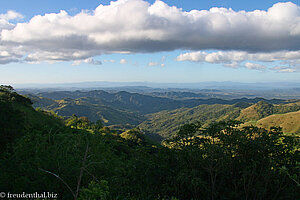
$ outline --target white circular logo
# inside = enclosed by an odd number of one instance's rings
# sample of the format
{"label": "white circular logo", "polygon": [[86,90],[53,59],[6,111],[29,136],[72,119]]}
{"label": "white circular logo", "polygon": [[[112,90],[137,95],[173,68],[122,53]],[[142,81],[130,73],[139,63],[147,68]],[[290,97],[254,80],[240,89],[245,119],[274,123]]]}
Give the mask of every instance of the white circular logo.
{"label": "white circular logo", "polygon": [[5,198],[6,197],[6,193],[4,192],[0,192],[0,198]]}

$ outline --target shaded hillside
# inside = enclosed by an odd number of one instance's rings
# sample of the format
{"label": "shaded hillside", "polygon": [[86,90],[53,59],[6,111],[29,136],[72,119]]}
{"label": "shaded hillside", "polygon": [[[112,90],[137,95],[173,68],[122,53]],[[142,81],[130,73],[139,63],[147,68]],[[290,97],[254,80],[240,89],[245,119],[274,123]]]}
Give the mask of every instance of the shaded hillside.
{"label": "shaded hillside", "polygon": [[97,102],[97,104],[105,105],[110,106],[116,109],[126,110],[138,112],[141,114],[148,114],[158,112],[164,110],[171,110],[184,107],[191,108],[199,105],[208,104],[206,105],[221,104],[232,105],[240,102],[249,103],[256,103],[263,100],[273,104],[286,103],[285,100],[276,99],[266,100],[262,98],[256,98],[250,99],[246,98],[227,100],[215,98],[203,99],[199,98],[179,100],[174,100],[173,98],[174,96],[178,97],[189,96],[199,97],[201,94],[181,92],[173,92],[165,93],[165,97],[158,97],[136,93],[131,93],[123,91],[112,93],[107,92],[100,90],[94,90],[90,91],[65,91],[47,92],[39,93],[38,96],[40,96],[55,100],[60,100],[66,98],[76,99],[81,98],[87,98],[91,101]]}
{"label": "shaded hillside", "polygon": [[7,144],[22,136],[27,132],[37,129],[49,127],[58,127],[63,126],[63,123],[58,119],[53,116],[41,111],[39,112],[32,108],[32,104],[31,100],[25,97],[20,95],[13,91],[1,86],[0,89],[0,135],[1,151],[5,149]]}
{"label": "shaded hillside", "polygon": [[98,104],[91,104],[89,100],[84,98],[79,98],[81,99],[71,100],[72,99],[66,100],[62,100],[58,101],[59,105],[57,108],[51,109],[56,113],[62,116],[72,116],[73,113],[79,116],[87,116],[90,120],[94,122],[98,120],[104,121],[102,122],[107,125],[122,124],[128,124],[137,125],[142,122],[145,118],[137,113],[134,113],[129,111],[116,109],[109,106]]}
{"label": "shaded hillside", "polygon": [[61,100],[54,100],[47,98],[30,95],[30,97],[34,103],[34,107],[39,107],[45,110],[49,110],[54,112],[62,116],[69,117],[74,114],[80,117],[84,116],[90,118],[88,119],[94,122],[100,119],[105,125],[126,124],[137,125],[142,122],[145,118],[141,115],[137,113],[132,112],[115,108],[105,105],[105,102],[99,98],[87,97],[78,98],[78,99],[65,98]]}
{"label": "shaded hillside", "polygon": [[92,91],[67,91],[49,92],[37,94],[40,96],[56,100],[60,100],[66,98],[76,99],[81,98],[87,98],[95,103],[107,106],[110,106],[116,109],[128,110],[138,112],[142,114],[157,112],[162,110],[166,110],[175,109],[179,107],[183,107],[185,105],[183,102],[170,99],[166,98],[154,97],[146,95],[135,93],[123,92],[125,91],[114,93],[110,93],[100,90],[96,90]]}
{"label": "shaded hillside", "polygon": [[[45,112],[33,110],[29,99],[21,96],[11,91],[0,91],[0,117],[1,129],[0,133],[1,141],[6,135],[2,133],[17,133],[18,138],[6,142],[5,146],[9,147],[0,152],[0,189],[5,194],[31,194],[35,193],[41,194],[48,190],[52,194],[58,194],[54,199],[76,200],[99,199],[103,200],[130,199],[140,200],[167,199],[203,200],[214,199],[257,199],[258,195],[262,199],[299,199],[299,139],[294,136],[285,136],[278,130],[269,131],[253,127],[245,127],[239,128],[236,122],[219,122],[207,127],[201,127],[196,124],[185,124],[173,139],[165,142],[163,146],[152,142],[137,128],[119,134],[98,123],[91,123],[85,118],[78,118],[74,116],[65,126],[60,119]],[[216,114],[211,113],[211,117],[224,116],[232,110],[241,109],[237,106],[221,105],[208,106],[210,110],[214,110]],[[208,109],[203,108],[203,112],[209,113]]]}
{"label": "shaded hillside", "polygon": [[[32,99],[34,107],[40,107],[45,110],[51,110],[63,116],[70,116],[75,113],[79,117],[84,116],[93,121],[102,120],[106,125],[125,124],[137,125],[145,119],[144,115],[163,111],[168,111],[181,108],[192,108],[199,105],[211,105],[216,104],[231,105],[239,103],[246,107],[252,103],[256,103],[265,99],[259,98],[249,99],[247,98],[226,100],[214,98],[206,99],[200,99],[198,98],[201,94],[182,92],[171,92],[165,93],[166,97],[157,97],[135,93],[131,93],[122,91],[121,92],[111,93],[100,90],[95,90],[91,91],[59,91],[38,93],[39,96],[27,95]],[[286,101],[277,99],[271,100],[264,100],[270,103],[287,103]],[[182,98],[190,96],[192,99],[175,100],[172,98],[178,97]]]}
{"label": "shaded hillside", "polygon": [[40,96],[37,96],[30,94],[25,95],[32,101],[33,105],[33,107],[37,108],[41,108],[47,110],[51,110],[56,108],[60,105],[59,104],[56,100]]}
{"label": "shaded hillside", "polygon": [[241,111],[241,115],[236,119],[239,120],[247,122],[252,121],[256,121],[263,118],[273,114],[282,114],[286,113],[293,112],[300,110],[300,101],[293,103],[288,103],[288,101],[287,100],[287,104],[272,104],[265,101],[261,101]]}
{"label": "shaded hillside", "polygon": [[[300,110],[300,104],[298,100],[283,100],[277,99],[267,100],[260,98],[248,99],[248,98],[225,100],[215,98],[207,99],[198,99],[196,93],[193,99],[176,100],[169,98],[155,97],[136,93],[122,92],[110,93],[99,90],[91,91],[64,91],[40,93],[41,96],[30,96],[35,106],[46,110],[50,110],[60,115],[69,117],[75,114],[79,117],[87,117],[92,121],[100,120],[106,125],[131,125],[135,126],[141,123],[140,127],[149,133],[158,134],[165,137],[175,134],[180,125],[190,122],[199,121],[205,124],[215,121],[234,119],[240,120],[245,122],[254,123],[258,120],[273,114],[283,114]],[[175,96],[184,98],[184,96],[193,96],[194,93],[169,92],[164,94],[167,96]]]}
{"label": "shaded hillside", "polygon": [[[208,105],[203,105],[197,106],[193,108],[185,108],[177,109],[170,111],[164,111],[148,115],[147,114],[148,119],[139,125],[140,128],[151,133],[156,133],[160,135],[165,138],[172,136],[179,130],[179,127],[187,122],[193,122],[198,121],[207,126],[210,122],[226,120],[230,120],[234,119],[246,122],[246,125],[259,125],[257,121],[267,116],[275,114],[281,114],[288,113],[300,110],[300,102],[294,103],[290,103],[286,100],[286,104],[271,104],[265,101],[261,101],[255,104],[240,102],[233,105],[224,105],[220,104]],[[281,123],[280,120],[276,120],[272,123],[268,120],[264,121],[264,128],[268,128],[272,126],[278,126],[282,125],[284,133],[287,133],[297,131],[297,128],[300,122],[297,118],[292,117],[290,118],[285,118],[284,123]]]}
{"label": "shaded hillside", "polygon": [[142,130],[147,131],[152,133],[156,133],[166,138],[167,138],[173,135],[178,131],[180,126],[184,124],[193,122],[198,121],[205,125],[209,123],[214,121],[227,120],[234,119],[239,116],[239,113],[241,109],[240,107],[232,105],[224,105],[217,104],[213,105],[202,105],[192,108],[183,108],[170,111],[164,111],[152,114],[147,116],[149,119],[140,124],[139,126]]}

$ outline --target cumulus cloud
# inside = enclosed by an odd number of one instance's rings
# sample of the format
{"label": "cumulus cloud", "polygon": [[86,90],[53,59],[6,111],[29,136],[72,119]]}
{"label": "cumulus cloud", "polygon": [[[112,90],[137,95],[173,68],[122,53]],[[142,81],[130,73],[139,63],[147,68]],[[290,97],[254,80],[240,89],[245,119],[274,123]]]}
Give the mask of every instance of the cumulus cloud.
{"label": "cumulus cloud", "polygon": [[12,62],[20,62],[20,61],[26,52],[23,50],[22,46],[14,46],[10,45],[2,46],[0,41],[0,64],[6,64]]}
{"label": "cumulus cloud", "polygon": [[85,63],[95,65],[102,65],[102,62],[100,60],[96,60],[92,58],[87,58],[89,59],[81,60],[75,60],[72,65],[80,65],[81,63]]}
{"label": "cumulus cloud", "polygon": [[219,63],[224,63],[241,62],[246,60],[250,60],[266,62],[281,61],[279,60],[286,61],[295,61],[300,60],[300,51],[279,51],[275,52],[257,53],[249,53],[245,51],[218,51],[214,52],[196,51],[198,52],[193,52],[185,53],[180,55],[175,59],[178,61],[189,61],[198,62]]}
{"label": "cumulus cloud", "polygon": [[24,17],[21,14],[11,10],[8,10],[10,11],[6,11],[8,12],[4,14],[0,14],[0,32],[3,29],[9,30],[15,27],[15,25],[9,22],[12,20],[22,19]]}
{"label": "cumulus cloud", "polygon": [[300,72],[300,65],[296,65],[292,66],[276,66],[271,68],[271,70],[273,70],[277,72],[283,73],[287,73]]}
{"label": "cumulus cloud", "polygon": [[[1,33],[0,35],[0,64],[6,64],[12,62],[19,62],[19,60],[23,57],[26,52],[23,49],[22,45],[18,45],[4,44],[1,40]],[[14,20],[22,19],[23,17],[21,14],[14,11],[6,11],[8,12],[4,14],[0,14],[0,34],[2,30],[10,30],[14,28],[15,26],[14,24],[9,21]]]}
{"label": "cumulus cloud", "polygon": [[[198,52],[193,52],[185,53],[180,55],[175,59],[178,61],[189,61],[203,63],[222,64],[227,67],[237,68],[245,66],[247,69],[263,70],[268,68],[264,65],[258,64],[246,61],[253,61],[269,63],[279,61],[283,64],[288,66],[284,66],[284,69],[274,68],[272,69],[279,72],[283,72],[287,71],[292,72],[298,72],[298,67],[300,67],[300,51],[283,51],[260,53],[249,53],[245,51],[218,51],[214,52],[196,51]],[[243,62],[247,62],[244,65]]]}
{"label": "cumulus cloud", "polygon": [[246,61],[245,66],[246,68],[251,69],[258,70],[262,70],[266,69],[266,66],[259,64],[247,62]]}
{"label": "cumulus cloud", "polygon": [[[123,53],[170,51],[178,49],[199,50],[211,49],[243,51],[249,52],[294,51],[300,50],[300,9],[297,5],[290,2],[275,4],[267,10],[257,10],[249,12],[215,7],[208,10],[194,10],[187,12],[158,0],[151,4],[142,0],[119,0],[106,5],[100,5],[93,11],[83,11],[73,16],[64,11],[34,16],[29,22],[13,25],[7,24],[1,25],[0,42],[1,46],[21,47],[23,57],[16,58],[21,61],[24,56],[26,61],[51,61],[82,60],[103,54],[108,54],[116,52]],[[0,15],[0,20],[7,21],[21,16],[11,13]]]}
{"label": "cumulus cloud", "polygon": [[120,64],[126,64],[127,62],[127,60],[125,59],[121,59],[120,62]]}
{"label": "cumulus cloud", "polygon": [[0,19],[6,20],[9,21],[9,20],[22,19],[23,17],[23,15],[15,11],[11,10],[10,10],[5,14],[0,14]]}

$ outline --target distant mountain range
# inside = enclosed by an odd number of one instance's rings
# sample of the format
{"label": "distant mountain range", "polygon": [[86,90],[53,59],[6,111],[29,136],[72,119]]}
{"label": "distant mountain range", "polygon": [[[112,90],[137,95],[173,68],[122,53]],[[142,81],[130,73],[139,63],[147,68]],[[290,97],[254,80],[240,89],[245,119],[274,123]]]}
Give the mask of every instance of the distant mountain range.
{"label": "distant mountain range", "polygon": [[154,88],[160,88],[167,89],[165,88],[192,89],[232,89],[255,90],[278,89],[285,89],[300,88],[300,82],[266,82],[248,83],[225,81],[227,82],[208,82],[186,83],[166,83],[144,82],[103,82],[90,82],[68,83],[64,83],[42,84],[12,84],[16,89],[27,88],[34,88],[39,89],[46,88],[50,89],[51,88],[70,90],[83,89],[89,89],[112,88],[119,88],[130,87],[144,90]]}
{"label": "distant mountain range", "polygon": [[[250,124],[260,125],[269,128],[270,123],[277,120],[274,125],[283,125],[286,132],[298,131],[298,126],[292,126],[296,128],[287,128],[286,124],[291,122],[285,116],[285,123],[279,123],[277,118],[268,123],[262,119],[275,114],[282,114],[300,111],[300,105],[299,100],[265,99],[261,98],[249,98],[229,99],[209,98],[200,93],[186,92],[155,92],[150,95],[122,91],[118,92],[107,92],[102,90],[82,91],[76,91],[55,91],[43,92],[36,94],[30,94],[26,95],[32,100],[34,107],[39,107],[45,110],[53,111],[59,115],[66,117],[70,117],[74,114],[79,117],[83,116],[87,117],[92,121],[101,120],[106,126],[139,126],[143,131],[153,135],[157,134],[164,138],[170,137],[176,133],[181,125],[191,122],[199,121],[205,125],[213,121],[230,120],[236,119],[244,121]],[[297,113],[290,118],[300,121]]]}

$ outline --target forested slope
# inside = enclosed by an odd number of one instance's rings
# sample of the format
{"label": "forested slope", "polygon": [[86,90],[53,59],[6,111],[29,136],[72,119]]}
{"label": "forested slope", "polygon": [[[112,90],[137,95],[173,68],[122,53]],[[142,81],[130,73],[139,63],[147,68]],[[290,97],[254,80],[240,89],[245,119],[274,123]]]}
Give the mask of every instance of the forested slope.
{"label": "forested slope", "polygon": [[283,128],[284,133],[299,132],[300,121],[297,113],[293,113],[300,110],[300,103],[298,102],[292,103],[286,102],[286,104],[272,104],[265,101],[260,101],[259,103],[253,104],[242,102],[232,105],[224,105],[220,104],[210,105],[202,105],[192,108],[185,108],[168,111],[164,111],[152,114],[146,116],[148,119],[141,123],[139,126],[142,130],[159,134],[165,138],[174,136],[181,126],[187,122],[195,122],[197,121],[201,123],[205,126],[212,122],[231,120],[235,119],[242,121],[247,125],[256,125],[264,128],[268,128],[275,126]]}
{"label": "forested slope", "polygon": [[[141,127],[146,131],[154,133],[158,133],[165,136],[174,134],[174,131],[187,121],[192,121],[197,120],[206,124],[213,121],[232,119],[239,117],[237,119],[248,122],[255,121],[262,118],[267,114],[283,113],[284,109],[286,108],[285,104],[292,102],[297,102],[297,100],[289,100],[289,101],[277,99],[266,100],[261,98],[256,98],[250,99],[246,98],[226,100],[215,98],[203,99],[199,94],[188,92],[171,92],[163,93],[161,97],[135,93],[131,93],[123,91],[112,93],[100,90],[94,90],[90,91],[63,91],[45,92],[34,95],[27,95],[32,101],[35,108],[39,107],[45,110],[53,111],[59,115],[66,117],[70,117],[74,114],[80,117],[85,117],[94,122],[101,119],[103,124],[108,125],[129,126],[127,125],[135,126],[141,123]],[[289,106],[290,110],[284,110],[287,112],[296,111],[300,106],[293,103],[297,106]],[[264,102],[257,111],[256,106],[252,105],[261,101],[263,101]],[[240,116],[236,116],[239,109],[241,112]],[[250,108],[242,110],[237,108],[245,108],[248,107]],[[274,107],[273,105],[280,105]],[[174,113],[178,114],[176,117]]]}
{"label": "forested slope", "polygon": [[30,100],[17,94],[10,88],[1,86],[0,91],[0,131],[1,143],[0,162],[0,187],[2,192],[9,193],[38,193],[49,192],[57,195],[58,199],[73,199],[77,200],[96,199],[106,200],[127,199],[147,200],[164,199],[182,200],[239,199],[299,199],[299,184],[300,180],[299,167],[300,160],[299,149],[299,138],[292,136],[285,136],[278,129],[268,130],[252,127],[239,128],[239,123],[231,121],[215,123],[203,128],[197,124],[186,124],[180,128],[173,139],[165,141],[163,145],[156,144],[150,140],[137,128],[120,133],[102,126],[101,122],[93,123],[84,118],[73,116],[65,122],[59,117],[47,112],[37,111],[32,108]]}
{"label": "forested slope", "polygon": [[202,105],[192,108],[183,108],[170,111],[164,111],[145,116],[149,119],[142,122],[139,126],[142,130],[151,132],[156,133],[166,138],[174,135],[178,131],[180,127],[186,123],[200,121],[205,127],[211,122],[223,120],[230,120],[234,119],[239,116],[240,108],[236,106],[232,105],[227,105],[215,104],[213,105]]}

